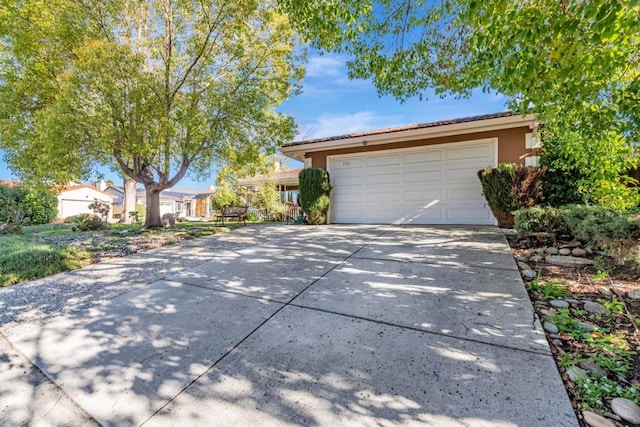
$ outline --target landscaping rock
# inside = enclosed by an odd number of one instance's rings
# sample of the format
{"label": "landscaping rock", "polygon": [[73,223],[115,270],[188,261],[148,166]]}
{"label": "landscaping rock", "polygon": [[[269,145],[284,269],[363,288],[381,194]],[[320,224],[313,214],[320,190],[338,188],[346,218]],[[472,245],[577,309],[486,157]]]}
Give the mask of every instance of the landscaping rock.
{"label": "landscaping rock", "polygon": [[528,256],[520,255],[522,256],[518,256],[517,260],[518,262],[527,263],[529,262],[529,258]]}
{"label": "landscaping rock", "polygon": [[562,348],[563,346],[563,342],[559,339],[553,339],[552,341],[555,346],[559,348]]}
{"label": "landscaping rock", "polygon": [[587,322],[579,322],[577,325],[579,328],[588,331],[593,331],[595,330],[595,326],[591,323]]}
{"label": "landscaping rock", "polygon": [[548,322],[545,322],[544,325],[544,329],[549,332],[553,334],[558,333],[559,331],[558,327],[552,323]]}
{"label": "landscaping rock", "polygon": [[566,298],[565,301],[571,304],[579,304],[580,302],[579,300],[571,298]]}
{"label": "landscaping rock", "polygon": [[567,266],[574,266],[593,265],[593,260],[588,259],[569,256],[552,256],[550,255],[546,257],[546,262],[549,264]]}
{"label": "landscaping rock", "polygon": [[602,295],[607,296],[612,296],[613,294],[613,293],[608,287],[604,287],[602,286],[598,288],[598,292]]}
{"label": "landscaping rock", "polygon": [[161,218],[162,226],[165,228],[175,228],[176,224],[174,215],[170,213],[165,213]]}
{"label": "landscaping rock", "polygon": [[571,381],[575,382],[579,380],[583,380],[588,378],[588,376],[587,372],[579,367],[575,366],[569,366],[566,370],[567,375]]}
{"label": "landscaping rock", "polygon": [[558,248],[552,247],[550,247],[546,249],[546,254],[549,255],[557,255],[559,252]]}
{"label": "landscaping rock", "polygon": [[569,303],[567,301],[561,300],[552,300],[549,302],[552,307],[559,308],[565,308],[569,307]]}
{"label": "landscaping rock", "polygon": [[590,427],[615,427],[615,424],[611,421],[595,413],[588,411],[583,411],[582,413],[585,423]]}
{"label": "landscaping rock", "polygon": [[628,292],[627,297],[631,299],[638,300],[640,299],[640,290],[632,290]]}
{"label": "landscaping rock", "polygon": [[521,274],[523,278],[524,279],[529,281],[534,279],[537,277],[537,273],[531,269],[521,270]]}
{"label": "landscaping rock", "polygon": [[602,375],[600,376],[605,377],[607,376],[607,372],[605,370],[594,363],[589,361],[585,362],[579,363],[579,367],[587,371],[592,373]]}
{"label": "landscaping rock", "polygon": [[618,397],[611,400],[611,408],[615,414],[624,420],[632,424],[640,424],[640,407],[632,401],[628,399]]}
{"label": "landscaping rock", "polygon": [[572,255],[576,257],[583,257],[585,256],[587,252],[584,249],[580,248],[574,248],[571,252]]}
{"label": "landscaping rock", "polygon": [[603,305],[597,302],[591,301],[586,301],[584,304],[584,310],[591,313],[598,314],[606,314],[607,310]]}
{"label": "landscaping rock", "polygon": [[540,313],[543,318],[548,318],[552,317],[556,315],[556,311],[551,309],[540,309]]}
{"label": "landscaping rock", "polygon": [[572,249],[575,248],[579,247],[583,244],[578,240],[577,240],[561,245],[560,247],[561,249],[566,248]]}
{"label": "landscaping rock", "polygon": [[559,255],[566,256],[570,255],[572,253],[571,249],[565,248],[563,248],[559,250]]}
{"label": "landscaping rock", "polygon": [[[617,287],[613,287],[612,289],[611,287],[612,292],[618,296],[618,297],[623,298],[627,296],[627,292],[625,289]],[[634,299],[634,298],[629,297],[629,298]],[[636,298],[636,299],[640,299],[640,298]],[[640,292],[639,295],[637,296],[640,296]]]}
{"label": "landscaping rock", "polygon": [[589,254],[589,256],[593,255],[593,249],[590,247],[586,247],[585,250],[588,256]]}
{"label": "landscaping rock", "polygon": [[544,257],[540,255],[535,255],[530,258],[531,263],[532,262],[539,263],[544,261]]}
{"label": "landscaping rock", "polygon": [[526,263],[522,262],[518,262],[517,264],[519,269],[522,270],[531,270],[531,267]]}

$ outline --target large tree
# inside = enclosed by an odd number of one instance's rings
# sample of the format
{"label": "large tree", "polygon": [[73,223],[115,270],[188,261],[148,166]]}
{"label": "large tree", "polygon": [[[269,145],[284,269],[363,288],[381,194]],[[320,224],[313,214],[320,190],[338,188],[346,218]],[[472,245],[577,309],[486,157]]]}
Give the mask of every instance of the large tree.
{"label": "large tree", "polygon": [[[502,93],[508,97],[510,106],[519,111],[533,111],[545,125],[547,141],[563,145],[561,149],[577,163],[588,163],[587,169],[606,168],[599,163],[615,150],[616,171],[623,170],[635,161],[634,143],[640,139],[640,3],[634,0],[533,0],[445,0],[439,1],[409,0],[330,0],[314,2],[295,0],[279,0],[281,8],[290,14],[294,27],[317,47],[351,55],[349,66],[351,78],[370,78],[381,93],[394,95],[401,99],[424,95],[430,88],[440,95],[468,96],[476,88]],[[598,186],[601,175],[593,177],[591,185]],[[614,176],[608,184],[616,185]],[[626,186],[618,185],[623,194]]]}
{"label": "large tree", "polygon": [[292,119],[276,112],[275,108],[297,89],[296,82],[302,75],[295,37],[287,19],[270,0],[149,0],[145,1],[123,0],[104,1],[94,0],[27,0],[4,3],[0,8],[0,147],[6,150],[8,162],[23,176],[58,182],[74,177],[87,177],[95,164],[111,164],[146,188],[147,211],[145,227],[160,226],[159,193],[180,181],[187,172],[205,177],[213,163],[240,162],[252,159],[259,153],[273,152],[280,143],[291,138],[295,127]]}

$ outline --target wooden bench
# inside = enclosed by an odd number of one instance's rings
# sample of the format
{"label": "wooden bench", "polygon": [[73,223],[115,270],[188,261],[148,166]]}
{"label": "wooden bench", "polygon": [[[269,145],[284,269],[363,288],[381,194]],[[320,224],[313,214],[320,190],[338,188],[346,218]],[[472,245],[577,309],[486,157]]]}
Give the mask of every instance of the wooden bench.
{"label": "wooden bench", "polygon": [[224,218],[237,218],[238,222],[243,221],[246,226],[246,218],[248,207],[246,206],[226,206],[222,208],[222,213],[216,218],[216,222],[221,220],[224,226]]}

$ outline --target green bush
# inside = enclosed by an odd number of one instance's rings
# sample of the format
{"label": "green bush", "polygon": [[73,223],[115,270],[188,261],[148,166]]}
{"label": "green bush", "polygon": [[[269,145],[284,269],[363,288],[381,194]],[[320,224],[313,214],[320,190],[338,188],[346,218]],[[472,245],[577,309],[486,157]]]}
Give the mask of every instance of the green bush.
{"label": "green bush", "polygon": [[306,168],[301,171],[299,175],[301,208],[306,213],[309,224],[317,225],[326,223],[326,217],[329,207],[329,197],[331,188],[329,180],[329,175],[326,170],[319,168]]}
{"label": "green bush", "polygon": [[[23,185],[12,187],[0,186],[0,202],[4,207],[11,201],[15,203],[15,207],[14,211],[20,211],[24,223],[37,225],[50,223],[57,216],[58,200],[55,194],[48,188]],[[0,214],[0,222],[6,221],[1,212]]]}
{"label": "green bush", "polygon": [[106,223],[102,221],[100,217],[96,215],[87,215],[80,221],[74,226],[74,231],[91,231],[100,230],[106,228]]}
{"label": "green bush", "polygon": [[71,216],[65,218],[63,222],[66,224],[75,224],[79,223],[83,221],[88,217],[92,216],[91,214],[83,213]]}
{"label": "green bush", "polygon": [[527,233],[539,233],[552,232],[560,235],[569,233],[569,229],[562,216],[561,210],[553,207],[534,206],[529,208],[521,209],[514,212],[515,217],[514,228],[520,237]]}
{"label": "green bush", "polygon": [[620,262],[629,260],[640,261],[638,257],[640,249],[640,214],[636,213],[624,212],[618,209],[597,206],[579,205],[564,206],[562,213],[563,219],[575,237],[592,245],[610,251]]}
{"label": "green bush", "polygon": [[546,202],[554,207],[558,207],[569,204],[582,203],[586,202],[586,195],[580,192],[578,183],[587,178],[581,169],[570,159],[568,154],[562,151],[558,144],[551,141],[544,145],[540,153],[540,165],[547,168],[544,178],[544,197]]}
{"label": "green bush", "polygon": [[543,200],[542,181],[545,172],[544,168],[517,166],[511,163],[502,163],[495,167],[488,167],[477,172],[483,189],[483,193],[491,210],[498,221],[499,226],[510,229],[514,223],[513,211],[533,206]]}
{"label": "green bush", "polygon": [[231,187],[225,186],[220,186],[215,192],[212,198],[212,205],[213,209],[217,210],[221,210],[225,206],[236,206],[240,204],[239,196]]}

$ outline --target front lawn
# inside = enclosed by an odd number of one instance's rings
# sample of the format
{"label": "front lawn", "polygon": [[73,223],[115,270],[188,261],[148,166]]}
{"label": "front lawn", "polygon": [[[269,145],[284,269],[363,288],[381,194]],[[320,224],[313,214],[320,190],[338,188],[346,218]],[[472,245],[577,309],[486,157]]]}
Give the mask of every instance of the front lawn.
{"label": "front lawn", "polygon": [[52,224],[24,227],[22,233],[11,235],[0,235],[0,286],[8,286],[13,284],[83,267],[90,264],[114,257],[122,256],[148,249],[177,243],[181,241],[210,235],[228,230],[228,227],[221,227],[212,222],[187,222],[178,224],[175,230],[143,230],[140,224],[133,225],[113,224],[104,230],[80,232],[72,230],[73,224]]}

